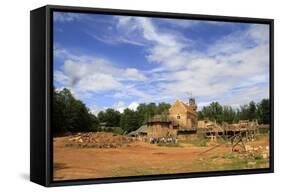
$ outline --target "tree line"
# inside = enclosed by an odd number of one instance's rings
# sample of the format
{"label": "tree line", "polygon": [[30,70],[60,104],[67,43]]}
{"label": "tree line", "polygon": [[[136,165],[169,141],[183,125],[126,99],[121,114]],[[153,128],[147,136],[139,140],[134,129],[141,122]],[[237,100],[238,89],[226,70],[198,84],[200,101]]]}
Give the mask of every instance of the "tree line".
{"label": "tree line", "polygon": [[236,123],[240,120],[256,120],[261,124],[269,124],[270,122],[270,104],[269,99],[263,99],[258,103],[254,103],[256,102],[252,101],[247,104],[243,105],[238,108],[234,108],[230,106],[223,106],[221,105],[217,102],[213,102],[207,106],[204,106],[198,113],[198,118],[199,120],[208,119],[212,121],[215,121],[219,123],[225,122],[230,123]]}
{"label": "tree line", "polygon": [[[64,88],[63,90],[53,90],[53,124],[52,126],[55,134],[59,134],[68,132],[99,131],[103,130],[116,132],[119,133],[128,133],[137,129],[141,126],[145,124],[148,118],[155,116],[153,115],[161,114],[169,109],[171,105],[163,102],[158,104],[152,103],[147,104],[143,103],[138,106],[136,110],[134,110],[127,108],[121,113],[115,109],[109,108],[104,111],[100,111],[96,116],[91,112],[84,103],[74,97],[69,89]],[[241,106],[237,109],[230,106],[221,106],[218,102],[214,102],[209,105],[202,108],[202,110],[198,111],[198,119],[200,120],[204,119],[215,120],[219,123],[225,122],[232,123],[247,119],[252,120],[257,119],[259,123],[268,124],[270,120],[270,112],[269,99],[264,99],[258,103],[253,102],[253,101],[246,105]]]}
{"label": "tree line", "polygon": [[[159,103],[158,105],[154,103],[145,104],[145,103],[139,105],[136,110],[134,110],[127,108],[121,113],[118,111],[111,108],[106,109],[105,111],[101,111],[96,115],[90,112],[90,111],[84,103],[74,97],[69,89],[64,88],[64,89],[60,91],[55,89],[53,91],[53,125],[54,133],[57,134],[68,132],[98,131],[103,130],[117,131],[119,133],[128,133],[137,129],[142,125],[145,124],[149,117],[160,114],[169,109],[171,105],[167,103]],[[108,129],[103,129],[105,127]]]}
{"label": "tree line", "polygon": [[82,101],[75,99],[70,90],[65,88],[60,91],[53,89],[53,110],[52,112],[53,116],[52,127],[55,134],[59,134],[68,132],[96,131],[99,125],[99,121],[97,117],[90,112],[90,111]]}

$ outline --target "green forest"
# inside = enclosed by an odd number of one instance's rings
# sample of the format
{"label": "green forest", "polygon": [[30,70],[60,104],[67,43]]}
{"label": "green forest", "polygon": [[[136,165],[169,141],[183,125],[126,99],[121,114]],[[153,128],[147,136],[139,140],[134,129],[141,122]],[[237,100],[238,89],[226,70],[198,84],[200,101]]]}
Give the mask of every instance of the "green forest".
{"label": "green forest", "polygon": [[[121,114],[119,111],[109,108],[94,115],[84,103],[74,97],[69,89],[64,88],[64,89],[60,91],[53,89],[53,130],[55,134],[60,134],[68,132],[76,132],[97,131],[106,130],[103,128],[107,127],[106,131],[112,131],[121,134],[128,133],[137,129],[142,125],[146,123],[147,119],[155,115],[160,114],[168,110],[171,105],[163,102],[158,104],[152,103],[147,104],[145,103],[140,104],[135,111],[127,108]],[[198,119],[200,120],[204,119],[215,120],[219,123],[225,122],[230,123],[235,123],[241,120],[258,120],[259,123],[264,124],[268,124],[270,120],[270,106],[269,99],[264,99],[257,103],[252,101],[246,105],[240,106],[240,108],[234,108],[230,106],[223,106],[217,102],[213,102],[207,106],[203,107],[198,113]]]}

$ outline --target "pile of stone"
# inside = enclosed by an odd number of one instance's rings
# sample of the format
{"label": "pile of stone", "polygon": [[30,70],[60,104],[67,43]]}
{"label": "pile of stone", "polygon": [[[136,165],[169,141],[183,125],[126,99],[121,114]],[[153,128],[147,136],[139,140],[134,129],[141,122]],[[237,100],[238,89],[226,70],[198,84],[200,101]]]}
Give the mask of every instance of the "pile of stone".
{"label": "pile of stone", "polygon": [[258,154],[264,159],[270,158],[269,157],[269,146],[264,147],[262,146],[253,147],[249,145],[245,145],[246,152],[248,152],[250,154]]}
{"label": "pile of stone", "polygon": [[116,148],[120,147],[124,145],[128,145],[129,143],[133,142],[133,138],[131,137],[126,136],[122,135],[116,135],[112,133],[108,132],[89,132],[85,133],[79,133],[70,137],[66,145],[68,147],[72,147],[91,148]]}

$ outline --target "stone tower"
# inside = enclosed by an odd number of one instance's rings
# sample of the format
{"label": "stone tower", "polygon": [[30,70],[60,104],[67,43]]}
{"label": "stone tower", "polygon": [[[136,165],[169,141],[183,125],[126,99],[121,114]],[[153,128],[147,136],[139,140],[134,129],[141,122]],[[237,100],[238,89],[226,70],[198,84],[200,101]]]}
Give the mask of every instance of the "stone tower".
{"label": "stone tower", "polygon": [[195,99],[196,98],[190,97],[189,100],[189,105],[195,112],[197,109],[197,105]]}

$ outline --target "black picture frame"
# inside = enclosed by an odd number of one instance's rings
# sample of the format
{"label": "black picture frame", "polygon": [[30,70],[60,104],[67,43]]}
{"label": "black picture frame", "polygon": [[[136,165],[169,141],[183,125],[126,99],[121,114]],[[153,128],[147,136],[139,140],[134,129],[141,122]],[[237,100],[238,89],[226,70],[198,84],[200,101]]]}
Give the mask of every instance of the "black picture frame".
{"label": "black picture frame", "polygon": [[[108,183],[171,179],[188,178],[217,176],[238,175],[265,173],[274,173],[274,19],[269,19],[221,16],[188,14],[178,13],[157,12],[130,10],[106,9],[82,7],[61,6],[51,5],[46,6],[30,11],[30,73],[30,150],[30,179],[31,181],[44,186],[59,186],[74,185]],[[53,58],[53,20],[52,15],[53,11],[61,11],[85,13],[93,13],[115,15],[140,16],[164,18],[192,19],[194,20],[225,21],[251,23],[269,24],[270,28],[270,105],[271,109],[270,118],[270,167],[261,169],[236,170],[228,171],[217,171],[192,173],[143,176],[138,176],[111,178],[75,180],[53,181],[52,173],[53,159],[52,124],[52,98],[51,91],[53,87],[53,68],[52,64]]]}

